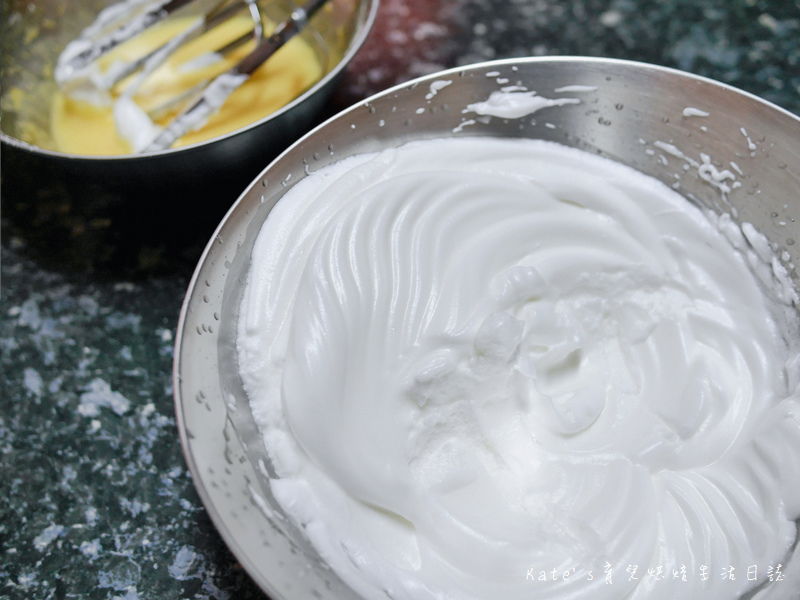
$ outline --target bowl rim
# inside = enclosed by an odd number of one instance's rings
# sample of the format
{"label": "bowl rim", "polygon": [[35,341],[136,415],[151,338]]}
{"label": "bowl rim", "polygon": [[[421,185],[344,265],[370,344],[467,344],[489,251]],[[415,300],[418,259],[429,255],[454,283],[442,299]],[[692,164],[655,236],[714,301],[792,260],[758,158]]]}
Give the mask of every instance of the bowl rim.
{"label": "bowl rim", "polygon": [[[401,90],[418,86],[437,79],[453,76],[472,70],[492,69],[496,67],[511,66],[522,63],[572,63],[578,61],[600,65],[607,64],[628,65],[635,68],[666,73],[715,86],[746,97],[782,114],[800,124],[800,116],[768,100],[735,86],[704,76],[674,68],[641,61],[612,58],[564,55],[560,56],[535,56],[497,59],[449,68],[415,78],[392,86],[359,101],[329,117],[298,138],[267,164],[250,182],[231,205],[211,235],[210,239],[199,258],[184,299],[188,300],[198,277],[198,273],[221,230],[231,215],[249,192],[254,187],[263,179],[267,171],[311,137],[331,123],[372,104],[376,99],[396,93]],[[181,307],[181,318],[183,318],[184,306]],[[376,6],[379,0],[374,0]]]}
{"label": "bowl rim", "polygon": [[293,109],[338,78],[361,47],[372,29],[376,19],[381,0],[363,0],[366,10],[365,18],[361,26],[355,32],[349,43],[347,50],[335,66],[311,87],[291,101],[272,113],[243,127],[219,136],[177,148],[169,148],[149,153],[102,156],[74,154],[45,149],[19,139],[0,130],[0,141],[18,149],[36,154],[69,161],[85,161],[102,163],[113,162],[126,162],[149,159],[197,149],[225,140],[233,139],[271,120],[276,119]]}
{"label": "bowl rim", "polygon": [[276,597],[281,597],[271,584],[259,576],[259,572],[225,523],[220,510],[213,502],[203,482],[200,469],[191,450],[184,415],[185,400],[181,393],[181,380],[182,346],[188,338],[187,321],[195,295],[201,295],[201,276],[212,250],[221,240],[221,233],[234,213],[243,210],[240,206],[271,170],[310,138],[333,123],[369,106],[378,99],[443,78],[458,76],[469,71],[494,70],[500,67],[536,63],[572,63],[579,62],[597,65],[619,65],[681,77],[688,81],[702,82],[750,99],[793,120],[800,126],[800,116],[776,104],[740,88],[700,75],[678,69],[640,61],[612,58],[577,56],[534,56],[489,60],[451,68],[424,75],[390,87],[353,104],[325,120],[300,137],[266,165],[233,202],[213,232],[198,261],[189,283],[181,306],[174,344],[173,377],[173,393],[178,431],[184,457],[199,497],[221,537],[251,577],[263,591]]}

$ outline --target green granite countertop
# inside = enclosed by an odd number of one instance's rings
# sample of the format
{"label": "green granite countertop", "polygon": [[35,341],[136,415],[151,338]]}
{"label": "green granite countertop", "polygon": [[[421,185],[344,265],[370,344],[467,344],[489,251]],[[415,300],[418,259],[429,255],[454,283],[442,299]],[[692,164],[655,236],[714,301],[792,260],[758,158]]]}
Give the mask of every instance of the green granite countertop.
{"label": "green granite countertop", "polygon": [[[174,415],[171,374],[174,336],[181,304],[193,266],[213,228],[198,228],[176,258],[160,261],[152,274],[140,260],[136,270],[110,265],[95,271],[68,262],[69,252],[42,251],[34,234],[8,216],[9,208],[28,200],[3,192],[2,299],[0,306],[0,367],[2,371],[0,427],[0,598],[86,598],[135,600],[150,598],[243,599],[264,597],[220,540],[196,495],[181,452]],[[532,55],[588,55],[634,59],[683,69],[740,87],[800,115],[800,0],[383,0],[378,22],[369,39],[351,65],[330,107],[331,112],[395,83],[447,67],[491,59]],[[219,218],[235,195],[219,207]],[[135,246],[137,231],[129,231],[131,245]]]}

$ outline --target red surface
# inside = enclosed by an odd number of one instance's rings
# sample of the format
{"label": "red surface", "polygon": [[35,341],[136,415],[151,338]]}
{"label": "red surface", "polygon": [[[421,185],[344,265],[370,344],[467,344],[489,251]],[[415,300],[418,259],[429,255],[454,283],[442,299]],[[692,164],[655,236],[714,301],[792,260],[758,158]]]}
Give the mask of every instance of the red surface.
{"label": "red surface", "polygon": [[382,0],[374,26],[361,49],[348,66],[335,96],[335,103],[346,106],[394,85],[452,66],[458,53],[456,16],[457,12],[457,0]]}

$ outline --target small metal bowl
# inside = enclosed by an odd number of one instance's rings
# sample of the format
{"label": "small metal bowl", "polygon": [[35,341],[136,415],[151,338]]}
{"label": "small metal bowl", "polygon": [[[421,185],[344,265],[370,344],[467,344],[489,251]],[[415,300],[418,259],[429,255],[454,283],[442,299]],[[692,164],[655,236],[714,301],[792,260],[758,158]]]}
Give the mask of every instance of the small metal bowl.
{"label": "small metal bowl", "polygon": [[[318,83],[278,111],[237,131],[196,144],[144,155],[106,156],[81,156],[57,152],[50,137],[50,102],[56,89],[52,74],[59,52],[113,0],[43,0],[31,3],[14,0],[2,0],[0,69],[3,82],[0,99],[2,131],[4,216],[48,258],[59,258],[72,267],[146,268],[149,262],[165,263],[164,247],[184,251],[191,238],[186,234],[202,231],[202,244],[234,199],[261,168],[313,125],[345,68],[367,36],[377,14],[378,0],[334,0],[303,34],[330,50],[330,69]],[[290,0],[270,0],[266,5],[266,14],[277,20],[289,15]]]}
{"label": "small metal bowl", "polygon": [[[275,600],[320,597],[342,599],[359,598],[322,561],[273,500],[268,482],[272,469],[240,381],[235,344],[236,325],[254,241],[273,205],[308,172],[354,154],[393,147],[410,140],[435,137],[488,136],[540,138],[599,153],[672,185],[697,204],[751,223],[772,241],[795,282],[800,250],[800,118],[751,95],[710,80],[669,69],[632,62],[586,58],[530,58],[485,63],[435,74],[383,92],[354,106],[315,129],[292,146],[258,176],[229,211],[206,248],[189,287],[180,318],[174,366],[176,411],[185,455],[201,497],[220,533],[252,577]],[[579,97],[580,103],[548,108],[520,119],[487,118],[463,125],[474,114],[461,112],[470,104],[488,99],[491,92],[518,82],[546,98]],[[684,170],[679,153],[700,163],[703,153],[719,168],[736,169],[739,183],[723,199],[719,190],[700,177],[697,169]],[[436,81],[451,81],[446,87],[432,86]]]}

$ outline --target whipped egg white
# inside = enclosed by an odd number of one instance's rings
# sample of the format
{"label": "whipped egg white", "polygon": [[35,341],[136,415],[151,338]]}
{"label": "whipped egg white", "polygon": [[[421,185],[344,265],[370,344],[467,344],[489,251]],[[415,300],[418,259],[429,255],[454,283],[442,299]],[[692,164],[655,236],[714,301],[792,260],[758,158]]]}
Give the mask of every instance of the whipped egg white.
{"label": "whipped egg white", "polygon": [[[665,185],[621,164],[545,141],[482,138],[415,141],[383,152],[350,157],[305,177],[277,203],[258,234],[238,324],[240,373],[277,476],[271,482],[273,495],[336,572],[368,599],[691,598],[732,599],[765,582],[767,569],[785,562],[795,543],[800,512],[800,415],[796,312],[794,290],[772,293],[768,275],[755,276],[745,237],[734,247],[730,219],[707,215]],[[759,568],[756,582],[745,575],[751,564]],[[733,566],[737,576],[722,577]]]}

